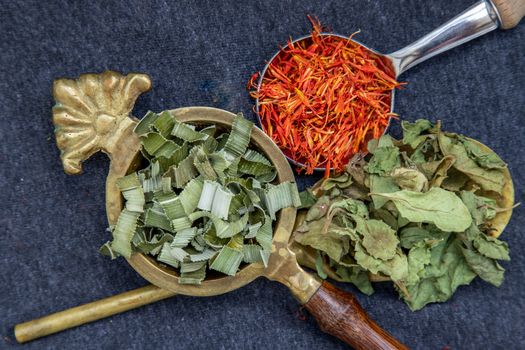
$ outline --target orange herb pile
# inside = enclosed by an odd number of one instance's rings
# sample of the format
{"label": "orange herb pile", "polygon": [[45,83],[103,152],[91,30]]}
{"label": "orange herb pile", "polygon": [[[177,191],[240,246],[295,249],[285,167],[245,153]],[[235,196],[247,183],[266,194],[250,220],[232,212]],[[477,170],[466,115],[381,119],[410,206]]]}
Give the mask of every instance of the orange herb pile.
{"label": "orange herb pile", "polygon": [[366,151],[367,142],[372,138],[378,138],[384,131],[391,117],[395,116],[390,110],[392,90],[400,86],[394,77],[394,72],[382,58],[350,39],[321,34],[322,28],[319,22],[310,18],[313,26],[311,38],[294,42],[290,41],[271,62],[259,86],[255,83],[259,75],[255,73],[249,83],[252,97],[259,100],[259,115],[264,129],[289,158],[304,165],[307,174],[311,174],[315,168],[325,168],[328,176],[330,167],[340,172],[354,154],[360,151]]}

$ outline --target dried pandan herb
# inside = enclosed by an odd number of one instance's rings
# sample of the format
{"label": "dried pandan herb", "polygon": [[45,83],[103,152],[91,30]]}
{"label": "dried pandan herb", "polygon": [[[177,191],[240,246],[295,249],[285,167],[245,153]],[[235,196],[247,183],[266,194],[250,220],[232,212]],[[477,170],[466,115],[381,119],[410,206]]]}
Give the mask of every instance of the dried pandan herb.
{"label": "dried pandan herb", "polygon": [[461,135],[441,131],[440,124],[435,125],[426,120],[419,120],[414,123],[403,122],[403,140],[396,140],[387,135],[369,142],[367,157],[355,156],[340,176],[322,180],[308,192],[300,194],[309,209],[304,223],[297,228],[293,239],[303,247],[317,250],[315,266],[321,278],[331,277],[354,284],[365,294],[373,293],[372,280],[392,280],[401,296],[413,311],[420,309],[429,303],[447,301],[459,286],[468,284],[477,276],[498,287],[503,282],[504,270],[497,261],[510,259],[508,245],[493,236],[490,222],[498,211],[511,209],[497,207],[496,199],[501,198],[506,179],[506,165],[495,153],[476,142]]}
{"label": "dried pandan herb", "polygon": [[149,112],[135,128],[135,133],[141,138],[142,150],[147,166],[118,180],[117,184],[125,200],[125,206],[112,232],[113,240],[101,246],[101,252],[114,258],[120,255],[128,258],[136,251],[153,256],[160,262],[178,270],[180,274],[179,284],[200,284],[204,279],[208,268],[229,275],[235,275],[241,263],[252,263],[259,262],[266,265],[271,251],[272,233],[272,221],[276,219],[276,212],[285,207],[299,206],[301,202],[295,183],[286,182],[276,185],[272,184],[276,176],[276,169],[264,155],[249,147],[253,124],[239,115],[235,118],[231,131],[222,132],[213,125],[199,129],[192,125],[179,122],[168,112],[157,113]]}

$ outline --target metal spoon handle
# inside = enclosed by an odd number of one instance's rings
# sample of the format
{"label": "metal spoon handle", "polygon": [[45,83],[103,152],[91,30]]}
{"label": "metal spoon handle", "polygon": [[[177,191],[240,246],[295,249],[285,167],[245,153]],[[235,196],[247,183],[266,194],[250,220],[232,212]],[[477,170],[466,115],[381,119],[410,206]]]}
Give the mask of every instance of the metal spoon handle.
{"label": "metal spoon handle", "polygon": [[78,326],[111,316],[171,297],[176,294],[151,285],[144,287],[86,304],[52,314],[16,325],[14,331],[16,339],[20,343],[24,343],[45,336]]}
{"label": "metal spoon handle", "polygon": [[500,22],[498,13],[495,6],[491,2],[486,0],[482,0],[436,29],[409,45],[399,50],[387,55],[392,59],[395,71],[398,76],[410,68],[432,57],[462,44],[498,28]]}

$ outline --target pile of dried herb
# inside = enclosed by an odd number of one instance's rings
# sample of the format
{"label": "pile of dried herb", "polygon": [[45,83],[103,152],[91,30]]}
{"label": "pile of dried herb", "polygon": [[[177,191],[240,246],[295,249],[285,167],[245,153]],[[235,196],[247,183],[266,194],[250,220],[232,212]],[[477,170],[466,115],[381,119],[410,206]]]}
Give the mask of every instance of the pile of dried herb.
{"label": "pile of dried herb", "polygon": [[274,166],[264,155],[249,147],[253,124],[239,115],[235,118],[231,131],[222,132],[213,125],[198,129],[192,125],[179,122],[168,112],[157,113],[149,112],[135,128],[135,132],[140,138],[147,166],[118,180],[117,184],[125,200],[125,206],[115,226],[111,228],[113,239],[102,246],[101,252],[113,258],[120,255],[128,258],[136,251],[153,256],[160,262],[177,269],[180,273],[179,284],[198,284],[205,279],[207,268],[234,276],[242,262],[249,263],[260,262],[266,265],[271,250],[272,234],[272,222],[276,217],[276,212],[285,207],[298,206],[300,201],[295,183],[286,182],[276,185],[272,184],[276,176]]}
{"label": "pile of dried herb", "polygon": [[396,116],[391,111],[392,90],[403,85],[396,81],[391,65],[386,63],[381,57],[353,40],[333,35],[326,35],[326,30],[317,19],[309,17],[313,27],[309,39],[294,41],[290,40],[272,60],[259,84],[255,83],[258,73],[253,76],[249,84],[252,97],[259,100],[259,114],[263,128],[288,157],[304,165],[307,174],[312,174],[315,168],[325,167],[328,176],[330,169],[342,170],[352,156],[360,151],[364,151],[369,140],[380,136],[387,126],[391,117]]}
{"label": "pile of dried herb", "polygon": [[350,162],[342,175],[321,181],[312,192],[310,207],[305,221],[294,234],[294,239],[301,245],[317,249],[316,267],[320,276],[325,278],[329,275],[340,280],[353,283],[365,294],[373,293],[372,280],[392,280],[401,296],[413,311],[420,309],[429,303],[447,301],[460,285],[467,285],[477,276],[496,286],[502,285],[505,270],[498,264],[498,260],[509,260],[509,251],[506,243],[495,238],[490,223],[498,211],[507,210],[511,208],[497,208],[496,199],[501,198],[505,182],[506,164],[493,152],[464,136],[441,131],[439,123],[435,125],[426,120],[419,120],[414,123],[403,122],[404,139],[398,141],[387,135],[368,143],[369,154],[364,158],[356,156]]}

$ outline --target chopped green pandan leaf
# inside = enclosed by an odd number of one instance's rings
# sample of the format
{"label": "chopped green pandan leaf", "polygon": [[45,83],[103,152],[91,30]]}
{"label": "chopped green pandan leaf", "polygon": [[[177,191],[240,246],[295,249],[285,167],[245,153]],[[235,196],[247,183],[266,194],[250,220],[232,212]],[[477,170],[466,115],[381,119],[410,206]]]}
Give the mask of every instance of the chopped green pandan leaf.
{"label": "chopped green pandan leaf", "polygon": [[179,283],[182,284],[197,284],[195,285],[201,284],[201,282],[205,279],[206,273],[206,263],[204,263],[199,269],[194,271],[181,273],[180,277],[179,278]]}
{"label": "chopped green pandan leaf", "polygon": [[210,136],[208,139],[215,139],[212,137],[214,137],[217,130],[217,127],[214,125],[209,125],[211,126],[204,127],[204,128],[200,130],[200,133]]}
{"label": "chopped green pandan leaf", "polygon": [[262,247],[258,245],[250,244],[248,244],[243,246],[243,261],[247,263],[254,263],[263,262],[262,256],[261,255],[262,251]]}
{"label": "chopped green pandan leaf", "polygon": [[183,123],[177,121],[173,119],[174,121],[174,126],[171,134],[185,141],[189,142],[193,142],[206,140],[209,136],[208,134],[196,131],[190,125]]}
{"label": "chopped green pandan leaf", "polygon": [[211,163],[207,155],[204,150],[200,147],[196,147],[191,150],[194,160],[194,165],[197,170],[202,177],[207,180],[216,180],[218,177],[218,175]]}
{"label": "chopped green pandan leaf", "polygon": [[199,252],[203,252],[207,247],[206,241],[205,241],[202,233],[203,231],[203,229],[199,229],[197,230],[197,234],[194,238],[190,243],[190,244],[195,250]]}
{"label": "chopped green pandan leaf", "polygon": [[242,250],[233,249],[228,246],[224,246],[214,260],[210,267],[210,269],[218,271],[223,273],[227,275],[234,276],[238,270],[243,258],[243,254]]}
{"label": "chopped green pandan leaf", "polygon": [[152,207],[145,210],[144,221],[144,226],[149,227],[155,227],[171,232],[172,228],[169,220],[165,214],[162,208],[158,204]]}
{"label": "chopped green pandan leaf", "polygon": [[223,246],[228,243],[229,240],[226,238],[220,238],[216,235],[216,231],[215,226],[212,225],[204,234],[203,237],[208,246],[215,249],[219,249]]}
{"label": "chopped green pandan leaf", "polygon": [[132,241],[137,225],[138,218],[140,214],[136,212],[132,212],[126,209],[124,209],[121,213],[118,220],[116,225],[113,231],[113,240],[111,243],[111,250],[116,253],[127,258],[130,258],[132,253],[131,241]]}
{"label": "chopped green pandan leaf", "polygon": [[273,167],[272,163],[263,155],[260,153],[254,150],[250,149],[248,149],[242,157],[243,159],[251,162],[260,163],[268,166],[272,166]]}
{"label": "chopped green pandan leaf", "polygon": [[190,153],[185,159],[179,162],[177,166],[171,167],[171,175],[175,181],[174,180],[175,187],[179,188],[183,188],[191,179],[197,177],[198,173],[197,169],[195,168],[193,155]]}
{"label": "chopped green pandan leaf", "polygon": [[[160,167],[160,172],[163,174],[168,173],[165,175],[173,176],[169,172],[170,167],[176,168],[182,160],[183,161],[189,154],[188,147],[188,143],[183,143],[179,148],[172,153],[169,157],[164,155],[156,157],[155,159],[158,163]],[[174,175],[172,179],[174,181]]]}
{"label": "chopped green pandan leaf", "polygon": [[119,254],[113,251],[111,247],[111,243],[112,242],[108,241],[100,247],[99,252],[104,255],[107,256],[109,256],[112,260],[118,257],[119,255]]}
{"label": "chopped green pandan leaf", "polygon": [[194,212],[198,205],[201,195],[203,188],[203,182],[200,178],[195,178],[188,183],[180,194],[179,197],[186,214],[188,215]]}
{"label": "chopped green pandan leaf", "polygon": [[211,211],[212,206],[213,204],[213,200],[215,196],[217,189],[220,185],[218,182],[206,180],[205,179],[199,200],[197,206],[197,208],[202,210]]}
{"label": "chopped green pandan leaf", "polygon": [[152,126],[155,121],[158,117],[156,113],[149,111],[147,113],[134,128],[134,133],[140,136],[150,132],[151,130],[152,132]]}
{"label": "chopped green pandan leaf", "polygon": [[162,247],[166,243],[170,243],[173,239],[173,235],[165,233],[163,234],[155,235],[148,241],[144,240],[135,244],[136,248],[143,253],[147,254],[156,255],[159,253]]}
{"label": "chopped green pandan leaf", "polygon": [[205,250],[199,253],[190,255],[190,260],[194,262],[201,261],[207,261],[214,257],[218,252],[216,250],[212,249],[205,249]]}
{"label": "chopped green pandan leaf", "polygon": [[126,200],[126,209],[130,211],[142,213],[144,210],[145,199],[143,190],[140,183],[137,173],[133,173],[117,180],[117,185],[121,191],[122,195]]}
{"label": "chopped green pandan leaf", "polygon": [[192,213],[189,217],[190,221],[195,221],[202,218],[207,218],[211,220],[215,228],[215,233],[218,238],[228,238],[233,236],[243,231],[248,223],[249,217],[249,213],[244,214],[242,217],[235,221],[228,222],[221,219],[210,212],[203,211]]}
{"label": "chopped green pandan leaf", "polygon": [[227,188],[223,188],[218,182],[213,181],[205,180],[201,194],[197,206],[198,209],[209,211],[216,217],[220,219],[228,219],[229,210],[232,199],[234,196]]}
{"label": "chopped green pandan leaf", "polygon": [[243,115],[240,112],[235,118],[232,126],[232,130],[224,146],[224,150],[232,159],[240,157],[245,153],[250,141],[253,124],[251,121],[244,119]]}
{"label": "chopped green pandan leaf", "polygon": [[[166,155],[168,151],[166,149],[162,149],[165,144],[170,144],[170,143],[174,144],[173,148],[178,147],[178,145],[162,136],[162,135],[155,132],[151,132],[141,136],[141,142],[143,146],[147,153],[153,156],[159,155]],[[159,152],[159,154],[156,153]],[[169,147],[171,146],[166,146]]]}
{"label": "chopped green pandan leaf", "polygon": [[219,218],[223,219],[227,219],[228,217],[230,205],[233,195],[230,191],[226,190],[221,187],[218,187],[215,193],[211,209],[211,213]]}
{"label": "chopped green pandan leaf", "polygon": [[163,208],[164,212],[169,220],[174,220],[186,216],[186,213],[182,204],[179,197],[174,193],[156,193],[155,196],[156,202]]}
{"label": "chopped green pandan leaf", "polygon": [[176,121],[168,111],[163,111],[165,112],[160,113],[156,119],[152,122],[151,126],[152,130],[154,130],[162,135],[162,136],[167,138],[170,134],[174,126]]}
{"label": "chopped green pandan leaf", "polygon": [[264,223],[262,225],[258,230],[255,236],[256,240],[261,246],[265,251],[271,251],[272,241],[272,221],[269,216],[266,216],[265,219]]}
{"label": "chopped green pandan leaf", "polygon": [[196,235],[197,233],[197,229],[196,227],[192,227],[190,228],[184,229],[176,233],[170,246],[173,247],[183,248],[187,246],[193,239]]}
{"label": "chopped green pandan leaf", "polygon": [[190,227],[191,226],[191,222],[188,218],[185,211],[180,199],[175,193],[170,193],[166,194],[162,193],[163,194],[156,194],[155,197],[156,200],[160,205],[163,209],[167,217],[171,222],[171,226],[173,230],[177,232]]}
{"label": "chopped green pandan leaf", "polygon": [[156,192],[160,190],[162,186],[162,180],[160,172],[160,166],[158,162],[154,161],[150,165],[145,172],[139,173],[139,178],[141,181],[144,194],[145,193],[151,193]]}
{"label": "chopped green pandan leaf", "polygon": [[206,261],[193,261],[191,262],[182,262],[180,266],[180,270],[181,274],[192,272],[196,271],[201,269],[201,268],[206,266]]}
{"label": "chopped green pandan leaf", "polygon": [[269,214],[272,220],[275,220],[275,216],[276,212],[283,208],[290,207],[297,207],[301,205],[301,199],[300,199],[296,184],[291,182],[283,182],[276,186],[269,184],[267,190],[261,192],[264,199],[265,209]]}
{"label": "chopped green pandan leaf", "polygon": [[171,191],[171,178],[169,177],[162,177],[161,180],[161,191],[165,193],[167,193]]}
{"label": "chopped green pandan leaf", "polygon": [[177,268],[181,265],[180,264],[181,259],[176,258],[171,252],[170,244],[168,243],[164,243],[162,247],[161,253],[157,256],[157,260],[164,263],[174,267]]}
{"label": "chopped green pandan leaf", "polygon": [[239,115],[234,120],[231,131],[217,135],[217,127],[210,126],[200,129],[190,124],[184,124],[174,119],[170,112],[155,113],[149,112],[136,126],[135,131],[142,143],[141,153],[146,167],[117,181],[125,200],[125,208],[115,226],[111,228],[115,240],[101,246],[101,252],[114,258],[120,254],[129,258],[133,252],[141,252],[155,258],[160,262],[179,270],[181,284],[200,284],[206,275],[206,266],[234,276],[244,258],[247,263],[259,262],[267,266],[272,246],[272,221],[277,211],[287,206],[299,205],[300,201],[295,184],[289,183],[275,186],[269,183],[276,178],[276,170],[263,154],[249,147],[253,124]]}
{"label": "chopped green pandan leaf", "polygon": [[274,172],[274,167],[263,162],[249,160],[241,158],[238,164],[238,171],[245,174],[256,176],[260,176],[268,174]]}
{"label": "chopped green pandan leaf", "polygon": [[262,222],[258,222],[255,224],[250,224],[248,227],[247,232],[245,236],[246,239],[255,238],[259,230],[262,226]]}

